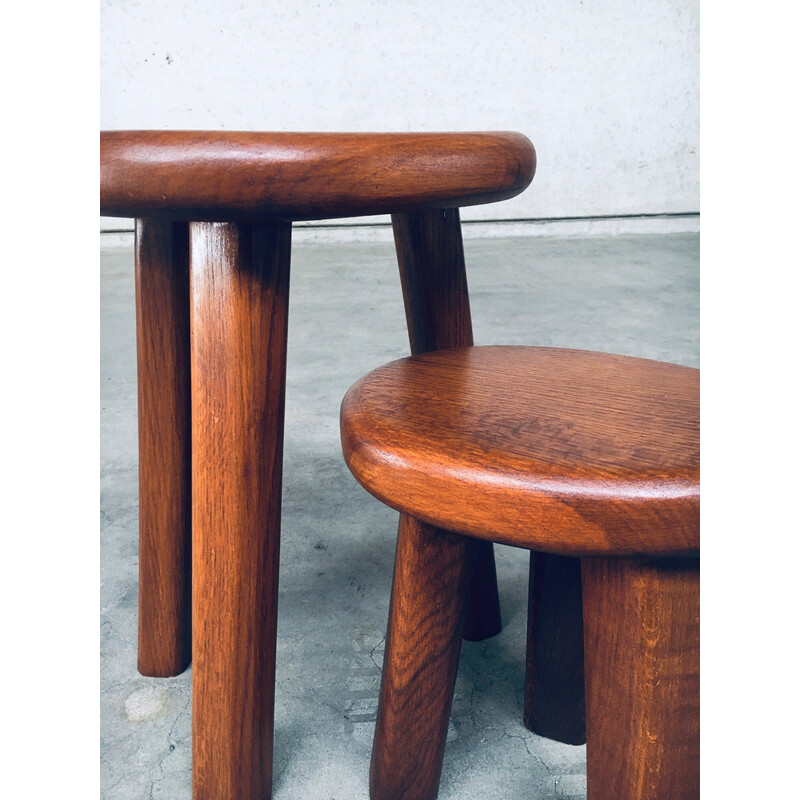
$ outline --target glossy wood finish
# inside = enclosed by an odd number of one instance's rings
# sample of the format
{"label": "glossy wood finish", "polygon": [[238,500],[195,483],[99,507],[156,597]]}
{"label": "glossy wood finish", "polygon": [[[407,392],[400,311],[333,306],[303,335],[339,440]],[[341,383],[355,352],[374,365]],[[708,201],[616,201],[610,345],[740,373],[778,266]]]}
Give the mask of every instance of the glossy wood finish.
{"label": "glossy wood finish", "polygon": [[295,220],[327,218],[398,212],[421,208],[454,207],[492,202],[516,196],[530,184],[535,170],[535,153],[530,141],[519,133],[401,133],[397,134],[279,133],[212,131],[109,131],[101,133],[101,213],[109,216],[154,217],[189,220],[250,220],[267,217]]}
{"label": "glossy wood finish", "polygon": [[[387,503],[402,510],[405,529],[428,531],[427,540],[397,548],[396,575],[425,572],[429,578],[394,587],[391,615],[392,653],[387,652],[373,758],[378,760],[382,782],[372,784],[373,799],[402,797],[435,799],[442,756],[439,735],[412,722],[424,708],[434,708],[435,730],[447,729],[440,712],[451,705],[454,666],[421,675],[432,645],[418,631],[438,631],[436,642],[453,632],[463,599],[448,577],[448,552],[454,552],[457,533],[436,539],[433,519],[460,530],[477,530],[489,539],[492,519],[504,532],[494,538],[530,548],[544,545],[557,555],[532,554],[528,672],[535,691],[529,713],[543,734],[581,742],[580,638],[583,626],[588,800],[696,800],[699,796],[699,517],[698,372],[667,364],[579,351],[498,347],[440,351],[404,359],[374,371],[349,390],[342,407],[343,450],[355,477]],[[409,564],[424,547],[428,553],[424,570]],[[415,769],[426,777],[418,785],[410,782]],[[462,524],[472,513],[479,522]],[[546,605],[562,606],[558,616]],[[574,589],[579,564],[581,585]],[[608,557],[590,558],[600,549]]]}
{"label": "glossy wood finish", "polygon": [[[393,215],[392,222],[412,354],[470,346],[474,343],[459,211],[454,208]],[[491,543],[480,542],[476,547],[475,566],[464,634],[468,640],[479,641],[499,633],[502,627],[493,548]]]}
{"label": "glossy wood finish", "polygon": [[229,223],[191,223],[193,498],[193,771],[195,800],[254,800],[269,797],[271,780],[280,515],[290,241],[290,224],[240,225]]}
{"label": "glossy wood finish", "polygon": [[136,227],[135,270],[137,338],[139,460],[139,624],[138,667],[140,674],[156,677],[176,676],[188,667],[191,659],[191,440],[189,329],[189,245],[188,224],[138,220]]}
{"label": "glossy wood finish", "polygon": [[[191,222],[191,359],[193,538],[193,763],[195,800],[267,798],[270,785],[282,431],[289,254],[289,220],[396,213],[396,226],[423,219],[427,246],[444,250],[424,254],[416,288],[403,287],[406,298],[425,311],[408,317],[412,341],[423,335],[437,348],[463,343],[464,319],[472,342],[466,291],[449,283],[464,276],[457,206],[501,200],[518,194],[530,183],[536,165],[533,147],[523,135],[509,133],[441,134],[312,134],[161,131],[118,131],[101,133],[101,214],[140,218],[143,230],[187,232],[176,220]],[[188,523],[185,450],[167,460],[178,472],[164,475],[161,451],[188,423],[188,411],[177,430],[143,424],[161,456],[143,456],[144,496],[161,494],[164,507],[151,512],[161,533]],[[476,639],[500,629],[491,546],[472,544],[488,554],[479,560],[474,597],[484,598],[473,618]],[[149,545],[149,582],[160,582],[168,571],[183,593],[164,584],[164,592],[183,597],[188,588],[185,541],[179,557],[154,539]],[[165,358],[160,363],[176,372],[149,377],[171,411],[149,415],[172,423],[189,394],[178,385],[188,380],[185,366]],[[165,330],[157,312],[141,325],[148,338],[174,337],[174,360],[184,351],[187,322],[177,323],[174,288],[165,289]],[[163,634],[145,611],[140,617],[143,638],[178,641],[179,633]],[[184,631],[190,617],[159,603],[159,612]],[[142,279],[147,286],[160,279],[156,273]],[[401,273],[414,273],[401,256]],[[421,250],[413,241],[406,258]]]}
{"label": "glossy wood finish", "polygon": [[459,210],[452,208],[393,215],[392,222],[412,354],[471,346],[473,342],[472,325]]}
{"label": "glossy wood finish", "polygon": [[583,621],[580,559],[531,551],[530,558],[526,670],[524,706],[524,723],[528,729],[539,735],[575,746],[586,742],[585,710]]}
{"label": "glossy wood finish", "polygon": [[436,526],[490,540],[564,555],[675,556],[699,552],[699,370],[641,359],[554,348],[476,347],[417,355],[379,368],[351,387],[343,402],[341,420],[344,455],[353,473],[369,492],[394,508]]}
{"label": "glossy wood finish", "polygon": [[699,559],[647,563],[623,560],[586,559],[582,560],[586,664],[587,758],[588,800],[695,800],[699,795]]}
{"label": "glossy wood finish", "polygon": [[476,541],[434,528],[403,514],[400,519],[379,705],[370,772],[370,795],[373,800],[429,800],[437,795],[459,656]]}

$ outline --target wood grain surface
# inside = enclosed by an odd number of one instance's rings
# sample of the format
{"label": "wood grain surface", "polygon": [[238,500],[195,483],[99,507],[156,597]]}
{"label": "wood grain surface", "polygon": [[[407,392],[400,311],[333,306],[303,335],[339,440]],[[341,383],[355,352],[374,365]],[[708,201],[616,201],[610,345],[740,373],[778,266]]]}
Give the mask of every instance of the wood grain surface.
{"label": "wood grain surface", "polygon": [[568,744],[577,745],[586,742],[583,623],[580,559],[532,551],[530,557],[524,720],[526,727],[536,734]]}
{"label": "wood grain surface", "polygon": [[[392,222],[412,354],[470,346],[474,343],[459,211],[455,208],[422,211],[393,215]],[[502,628],[493,545],[483,542],[476,546],[475,564],[464,635],[469,641],[479,641],[497,634]]]}
{"label": "wood grain surface", "polygon": [[475,540],[433,528],[403,514],[400,519],[380,696],[370,770],[370,797],[374,800],[432,800],[437,794],[461,646],[462,632],[475,550]]}
{"label": "wood grain surface", "polygon": [[[281,478],[291,220],[393,213],[412,351],[472,344],[458,206],[503,200],[521,192],[532,180],[537,157],[529,140],[516,133],[400,134],[306,134],[184,131],[114,131],[101,133],[101,214],[137,218],[137,320],[139,353],[141,464],[141,554],[140,671],[150,675],[176,675],[193,659],[193,775],[195,800],[269,797],[271,782]],[[434,554],[443,540],[452,543],[451,560],[461,605],[473,580],[468,630],[469,638],[485,638],[501,629],[492,545],[455,537],[404,517],[400,527],[427,543],[428,573],[440,571]],[[450,643],[447,656],[436,669],[454,678],[459,649]],[[443,750],[450,701],[437,717]],[[435,756],[420,780],[439,784]],[[463,614],[445,616],[461,632]]]}
{"label": "wood grain surface", "polygon": [[519,133],[283,133],[211,131],[107,131],[101,133],[101,213],[108,216],[153,217],[189,220],[249,220],[268,217],[293,220],[329,218],[398,212],[420,208],[453,207],[500,201],[517,195],[530,184],[535,170],[535,152],[529,140]]}
{"label": "wood grain surface", "polygon": [[699,796],[699,558],[650,563],[619,559],[582,559],[585,647],[587,732],[587,800],[696,800]]}
{"label": "wood grain surface", "polygon": [[388,505],[438,527],[505,543],[564,555],[687,556],[699,553],[699,370],[654,361],[573,350],[515,347],[475,347],[417,355],[379,368],[353,385],[342,403],[341,420],[343,450],[350,469],[365,488]]}
{"label": "wood grain surface", "polygon": [[270,797],[271,780],[286,347],[291,228],[288,223],[253,226],[228,223],[192,223],[191,228],[191,262],[193,535],[193,775],[195,800],[253,800]]}
{"label": "wood grain surface", "polygon": [[473,344],[472,324],[459,209],[440,209],[393,215],[392,222],[411,349],[413,355],[444,349],[467,347]]}
{"label": "wood grain surface", "polygon": [[187,224],[139,220],[136,225],[135,252],[139,460],[139,578],[138,667],[140,674],[156,677],[176,676],[188,667],[191,659],[191,444],[189,322],[189,236]]}

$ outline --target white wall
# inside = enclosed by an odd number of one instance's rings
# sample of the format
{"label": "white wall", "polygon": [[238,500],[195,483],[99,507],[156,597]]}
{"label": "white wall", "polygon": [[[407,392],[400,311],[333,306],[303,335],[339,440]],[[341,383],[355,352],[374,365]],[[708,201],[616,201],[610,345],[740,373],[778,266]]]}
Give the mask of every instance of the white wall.
{"label": "white wall", "polygon": [[464,211],[464,219],[522,219],[695,212],[699,207],[699,0],[322,0],[315,2],[236,0],[103,0],[101,6],[101,128],[384,131],[509,129],[524,132],[536,145],[539,167],[532,187],[514,200]]}

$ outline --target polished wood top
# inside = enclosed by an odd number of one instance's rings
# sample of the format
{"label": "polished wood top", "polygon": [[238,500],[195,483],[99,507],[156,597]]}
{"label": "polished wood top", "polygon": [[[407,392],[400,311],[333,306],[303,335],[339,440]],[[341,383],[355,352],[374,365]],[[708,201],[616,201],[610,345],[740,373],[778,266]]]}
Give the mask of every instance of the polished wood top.
{"label": "polished wood top", "polygon": [[428,353],[394,362],[370,373],[349,390],[342,404],[341,425],[344,455],[357,480],[383,502],[430,524],[494,541],[568,555],[691,555],[699,552],[699,370],[648,360],[575,350],[525,347],[478,347]]}
{"label": "polished wood top", "polygon": [[202,221],[277,218],[296,220],[329,218],[401,212],[419,208],[453,208],[503,200],[519,194],[531,183],[537,159],[531,142],[519,133],[282,133],[210,131],[109,131],[101,133],[101,213],[108,216],[149,217]]}

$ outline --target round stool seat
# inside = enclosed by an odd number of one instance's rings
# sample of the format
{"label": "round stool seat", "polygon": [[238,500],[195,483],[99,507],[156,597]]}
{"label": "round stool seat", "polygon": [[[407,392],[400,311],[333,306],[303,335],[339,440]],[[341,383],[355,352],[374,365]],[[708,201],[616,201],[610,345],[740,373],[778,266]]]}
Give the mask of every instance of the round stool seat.
{"label": "round stool seat", "polygon": [[341,426],[345,459],[357,480],[383,503],[437,527],[511,545],[572,556],[686,556],[699,554],[699,370],[649,360],[577,350],[530,347],[475,347],[422,354],[390,363],[366,375],[349,390],[342,403]]}
{"label": "round stool seat", "polygon": [[253,221],[269,219],[321,219],[438,208],[450,209],[510,198],[522,192],[532,181],[536,162],[534,147],[524,135],[510,132],[460,133],[317,133],[149,130],[101,132],[101,212],[109,216],[161,218],[166,220]]}

